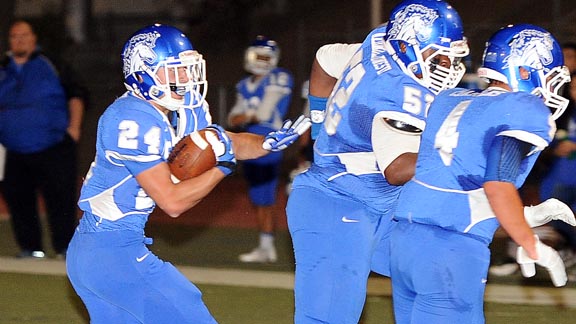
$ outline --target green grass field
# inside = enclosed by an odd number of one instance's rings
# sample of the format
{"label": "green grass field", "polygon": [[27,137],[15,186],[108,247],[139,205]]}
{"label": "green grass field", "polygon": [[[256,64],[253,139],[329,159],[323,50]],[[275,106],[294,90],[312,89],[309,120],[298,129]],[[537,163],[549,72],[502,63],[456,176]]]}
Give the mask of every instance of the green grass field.
{"label": "green grass field", "polygon": [[[294,265],[288,232],[282,232],[278,234],[279,263],[263,265],[243,264],[237,261],[237,255],[250,249],[256,241],[258,235],[255,231],[233,228],[201,228],[170,224],[151,224],[146,233],[155,239],[152,248],[160,257],[177,265],[183,265],[224,269],[264,270],[271,271],[292,272]],[[64,276],[42,275],[35,275],[19,273],[0,272],[0,324],[63,324],[88,323],[88,318],[84,307]],[[285,324],[292,323],[293,303],[292,290],[284,289],[260,288],[199,284],[199,288],[203,291],[205,302],[220,324]],[[496,303],[486,303],[487,324],[534,324],[539,323],[572,324],[576,322],[576,308],[567,308],[559,306],[517,305]],[[361,324],[392,323],[391,299],[387,296],[375,294],[368,297]],[[0,221],[0,257],[13,256],[17,250],[7,221]],[[490,280],[500,283],[515,285],[522,284],[552,287],[545,275],[539,269],[539,277],[529,281],[518,276]],[[570,287],[576,287],[573,282]]]}
{"label": "green grass field", "polygon": [[[74,292],[65,277],[61,276],[31,275],[10,273],[0,273],[0,324],[64,324],[88,323],[88,319],[84,306]],[[220,324],[292,324],[293,298],[291,290],[281,289],[250,288],[212,285],[198,285],[204,294],[204,300]],[[486,323],[502,324],[534,324],[539,323],[572,324],[576,315],[576,308],[567,309],[545,306],[535,306],[486,303]],[[361,324],[392,323],[391,298],[382,296],[369,296],[366,305]]]}

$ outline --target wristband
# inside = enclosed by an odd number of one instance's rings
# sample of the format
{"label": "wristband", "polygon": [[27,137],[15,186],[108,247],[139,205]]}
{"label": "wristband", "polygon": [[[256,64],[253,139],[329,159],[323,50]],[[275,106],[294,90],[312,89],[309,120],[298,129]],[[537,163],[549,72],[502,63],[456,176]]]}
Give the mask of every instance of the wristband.
{"label": "wristband", "polygon": [[311,137],[314,141],[317,137],[325,118],[326,103],[327,105],[328,98],[317,97],[312,95],[308,95],[309,104],[310,108],[310,117],[312,125],[311,126]]}

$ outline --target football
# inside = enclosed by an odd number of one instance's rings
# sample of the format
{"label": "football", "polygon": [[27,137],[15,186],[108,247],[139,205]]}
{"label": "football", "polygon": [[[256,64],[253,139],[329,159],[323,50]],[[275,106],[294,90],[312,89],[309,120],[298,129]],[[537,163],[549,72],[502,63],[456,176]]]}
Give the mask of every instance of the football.
{"label": "football", "polygon": [[168,164],[172,174],[179,180],[186,180],[197,176],[216,166],[216,158],[211,143],[218,140],[218,136],[214,131],[203,129],[198,131],[194,132],[183,138],[175,145],[168,158]]}

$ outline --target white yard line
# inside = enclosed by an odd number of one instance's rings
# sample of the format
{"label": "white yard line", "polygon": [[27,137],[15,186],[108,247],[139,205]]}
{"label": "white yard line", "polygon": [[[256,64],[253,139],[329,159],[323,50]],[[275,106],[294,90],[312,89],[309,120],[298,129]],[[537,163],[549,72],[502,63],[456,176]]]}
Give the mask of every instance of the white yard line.
{"label": "white yard line", "polygon": [[[293,273],[268,271],[208,268],[201,267],[177,266],[180,271],[190,280],[197,284],[207,284],[265,288],[293,289],[294,277]],[[560,307],[576,308],[576,289],[511,285],[487,284],[485,301],[514,304],[554,305]],[[0,272],[8,272],[49,275],[66,275],[65,261],[48,259],[42,260],[19,259],[0,257]],[[381,277],[369,278],[368,287],[368,295],[391,296],[391,289],[389,279]]]}

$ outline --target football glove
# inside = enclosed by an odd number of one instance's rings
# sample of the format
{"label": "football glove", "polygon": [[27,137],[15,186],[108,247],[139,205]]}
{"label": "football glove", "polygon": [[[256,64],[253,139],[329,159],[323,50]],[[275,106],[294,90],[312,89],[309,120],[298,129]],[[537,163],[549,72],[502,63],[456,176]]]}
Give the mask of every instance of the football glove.
{"label": "football glove", "polygon": [[535,206],[524,206],[524,213],[526,221],[532,228],[543,225],[553,220],[560,220],[573,226],[576,226],[576,219],[573,212],[569,206],[557,199],[551,198]]}
{"label": "football glove", "polygon": [[532,277],[536,274],[535,263],[545,268],[548,272],[553,283],[557,287],[564,286],[567,282],[567,276],[564,263],[557,251],[541,242],[536,234],[535,236],[536,240],[536,249],[539,257],[536,261],[528,256],[524,248],[518,246],[517,255],[517,261],[520,266],[523,277]]}
{"label": "football glove", "polygon": [[220,126],[216,124],[213,124],[205,128],[212,130],[217,133],[219,140],[220,145],[216,145],[212,144],[212,147],[215,154],[217,163],[216,167],[219,169],[227,176],[233,173],[236,169],[237,163],[233,149],[232,142],[224,129]]}
{"label": "football glove", "polygon": [[303,133],[310,128],[311,123],[309,118],[301,115],[293,124],[291,120],[286,120],[280,130],[274,131],[266,135],[262,145],[263,149],[275,152],[283,150],[295,142],[299,137]]}

